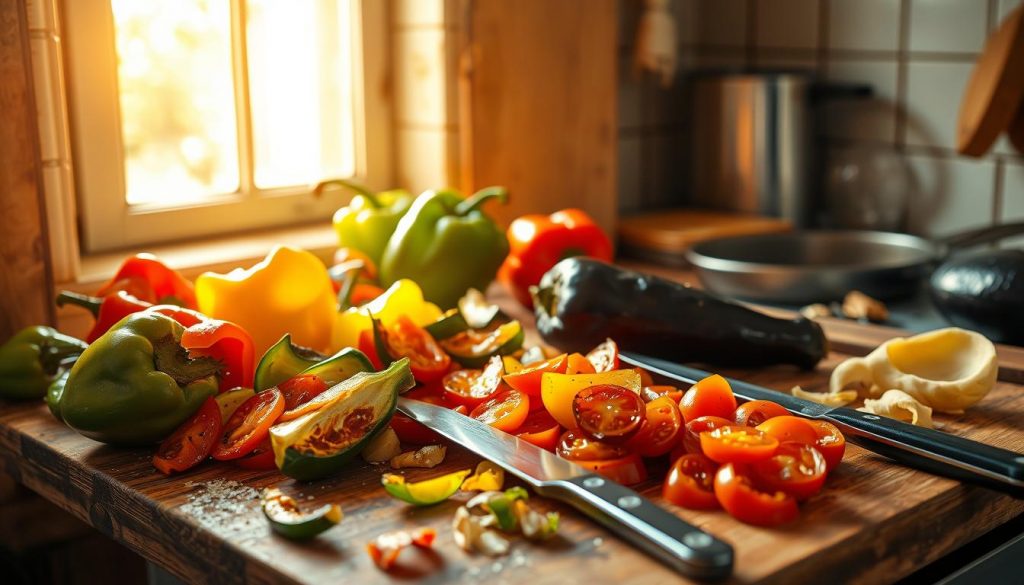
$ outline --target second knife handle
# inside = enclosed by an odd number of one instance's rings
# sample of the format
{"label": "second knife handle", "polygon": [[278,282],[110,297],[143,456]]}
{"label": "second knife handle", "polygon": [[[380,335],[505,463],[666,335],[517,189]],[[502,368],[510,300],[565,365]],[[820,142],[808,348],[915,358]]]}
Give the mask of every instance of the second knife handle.
{"label": "second knife handle", "polygon": [[719,579],[730,575],[733,564],[733,550],[731,546],[691,525],[632,490],[602,476],[593,474],[553,483],[542,491],[543,495],[566,501],[621,537],[672,567],[681,574],[698,579]]}

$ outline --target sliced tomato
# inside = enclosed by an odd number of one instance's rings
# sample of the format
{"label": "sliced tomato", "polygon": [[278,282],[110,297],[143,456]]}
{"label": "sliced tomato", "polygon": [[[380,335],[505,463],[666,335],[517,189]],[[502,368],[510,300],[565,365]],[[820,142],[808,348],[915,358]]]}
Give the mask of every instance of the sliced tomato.
{"label": "sliced tomato", "polygon": [[646,481],[648,474],[642,458],[636,454],[629,454],[624,457],[617,459],[589,461],[576,461],[575,463],[586,469],[593,471],[623,485],[633,485]]}
{"label": "sliced tomato", "polygon": [[257,394],[238,407],[223,427],[220,439],[216,444],[211,454],[215,459],[222,460],[238,459],[251,452],[269,436],[269,430],[285,410],[284,396],[278,388],[273,387]]}
{"label": "sliced tomato", "polygon": [[654,385],[652,386],[646,386],[641,389],[641,396],[645,402],[650,402],[664,396],[669,397],[678,405],[684,393],[673,386],[667,385]]}
{"label": "sliced tomato", "polygon": [[814,445],[825,459],[828,473],[839,464],[844,456],[846,444],[845,438],[838,428],[826,421],[810,420],[808,422],[815,430],[817,434],[817,439]]}
{"label": "sliced tomato", "polygon": [[724,509],[732,516],[746,523],[766,527],[781,525],[796,519],[799,513],[796,499],[782,492],[767,492],[759,490],[745,473],[745,469],[731,462],[719,468],[715,476],[714,487],[715,496]]}
{"label": "sliced tomato", "polygon": [[152,460],[154,467],[166,475],[176,472],[184,471],[204,461],[210,454],[220,436],[221,426],[220,410],[215,399],[211,397],[204,402],[196,413],[182,424],[176,431],[162,442]]}
{"label": "sliced tomato", "polygon": [[328,387],[325,381],[318,376],[313,374],[305,374],[295,376],[281,383],[277,386],[284,398],[286,410],[291,410],[307,402],[325,391]]}
{"label": "sliced tomato", "polygon": [[402,443],[418,445],[436,444],[442,440],[442,437],[433,430],[401,413],[395,413],[389,423]]}
{"label": "sliced tomato", "polygon": [[728,382],[721,375],[713,375],[699,381],[686,392],[680,402],[680,410],[687,422],[703,416],[717,416],[728,419],[733,421],[737,403],[735,397]]}
{"label": "sliced tomato", "polygon": [[620,369],[619,353],[617,345],[613,340],[608,339],[596,347],[587,354],[586,359],[593,365],[595,372],[605,372]]}
{"label": "sliced tomato", "polygon": [[448,371],[451,364],[451,357],[444,351],[439,343],[424,329],[416,324],[406,315],[401,315],[387,328],[375,324],[376,332],[381,335],[384,347],[393,359],[407,357],[410,361],[410,368],[416,380],[423,383],[429,383],[441,379]]}
{"label": "sliced tomato", "polygon": [[500,393],[475,407],[470,413],[470,417],[501,430],[508,432],[514,432],[523,424],[529,413],[530,398],[519,390],[511,389]]}
{"label": "sliced tomato", "polygon": [[588,374],[597,373],[594,367],[586,357],[579,353],[573,353],[568,355],[567,360],[566,374]]}
{"label": "sliced tomato", "polygon": [[252,470],[271,470],[276,469],[275,459],[269,434],[266,439],[258,445],[253,451],[242,457],[233,460],[233,463],[239,467]]}
{"label": "sliced tomato", "polygon": [[701,433],[734,424],[733,420],[715,416],[703,416],[686,422],[682,442],[687,453],[694,453],[703,454],[700,437]]}
{"label": "sliced tomato", "polygon": [[817,432],[807,419],[789,415],[785,415],[769,419],[757,426],[757,430],[761,431],[781,442],[792,441],[812,445],[817,442]]}
{"label": "sliced tomato", "polygon": [[461,369],[447,374],[441,379],[446,399],[451,403],[464,405],[471,409],[494,396],[498,391],[504,387],[502,376],[504,372],[504,364],[500,356],[493,356],[483,370],[469,369]]}
{"label": "sliced tomato", "polygon": [[533,410],[516,432],[516,436],[548,451],[554,451],[563,429],[545,409]]}
{"label": "sliced tomato", "polygon": [[637,433],[646,420],[646,405],[637,394],[625,387],[609,384],[602,384],[583,389],[572,400],[572,412],[580,431],[591,439],[613,443],[624,442]]}
{"label": "sliced tomato", "polygon": [[700,433],[701,448],[704,455],[719,463],[750,463],[771,457],[779,446],[779,441],[775,438],[755,429],[743,426],[731,425]]}
{"label": "sliced tomato", "polygon": [[800,500],[805,500],[816,494],[821,490],[825,480],[827,471],[825,459],[814,446],[795,442],[782,442],[772,457],[753,463],[750,468],[751,477],[757,486],[770,491],[783,492]]}
{"label": "sliced tomato", "polygon": [[358,338],[358,349],[369,359],[375,370],[379,371],[383,369],[383,365],[377,351],[372,328],[360,331]]}
{"label": "sliced tomato", "polygon": [[[503,379],[511,387],[533,398],[539,398],[541,394],[541,381],[544,373],[565,373],[568,363],[568,357],[566,353],[548,360],[528,366],[514,373],[505,375]],[[542,404],[540,400],[535,401]]]}
{"label": "sliced tomato", "polygon": [[669,396],[663,396],[646,404],[645,415],[645,420],[640,430],[627,444],[633,451],[644,457],[658,457],[670,452],[679,442],[679,437],[683,429],[683,419],[675,402]]}
{"label": "sliced tomato", "polygon": [[421,385],[404,394],[403,397],[421,401],[440,406],[444,406],[450,409],[453,405],[448,401],[441,384],[433,384],[431,385]]}
{"label": "sliced tomato", "polygon": [[564,432],[560,437],[556,449],[556,454],[564,458],[575,462],[588,461],[603,461],[624,458],[632,453],[627,447],[590,439],[578,431],[570,430]]}
{"label": "sliced tomato", "polygon": [[736,410],[734,418],[736,425],[756,427],[767,420],[771,418],[790,415],[788,410],[776,403],[765,400],[752,400],[739,405]]}
{"label": "sliced tomato", "polygon": [[718,508],[719,504],[714,492],[714,478],[719,465],[701,454],[685,454],[675,461],[665,479],[662,492],[664,498],[668,501],[679,506],[690,509],[713,509]]}

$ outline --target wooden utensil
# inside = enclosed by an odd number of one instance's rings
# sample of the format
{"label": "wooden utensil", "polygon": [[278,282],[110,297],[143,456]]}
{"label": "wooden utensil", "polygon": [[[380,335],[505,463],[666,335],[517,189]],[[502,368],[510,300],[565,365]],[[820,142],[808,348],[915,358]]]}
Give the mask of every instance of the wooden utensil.
{"label": "wooden utensil", "polygon": [[991,147],[1000,134],[1009,127],[1024,98],[1024,21],[1024,5],[1010,13],[994,34],[990,36],[966,86],[959,113],[957,147],[960,153],[976,157],[984,155]]}

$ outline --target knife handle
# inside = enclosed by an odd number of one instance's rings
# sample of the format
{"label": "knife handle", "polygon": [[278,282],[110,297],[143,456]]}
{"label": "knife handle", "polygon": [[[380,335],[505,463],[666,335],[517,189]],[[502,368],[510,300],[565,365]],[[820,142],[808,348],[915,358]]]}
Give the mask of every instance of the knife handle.
{"label": "knife handle", "polygon": [[733,550],[731,546],[686,522],[630,489],[599,475],[590,474],[555,482],[539,490],[544,495],[567,502],[624,539],[686,576],[699,579],[719,579],[730,575],[733,564]]}
{"label": "knife handle", "polygon": [[884,417],[847,408],[836,408],[829,412],[824,418],[837,424],[843,431],[862,441],[871,442],[869,448],[899,462],[961,479],[970,479],[1020,496],[1024,491],[1024,455],[932,429],[915,426]]}

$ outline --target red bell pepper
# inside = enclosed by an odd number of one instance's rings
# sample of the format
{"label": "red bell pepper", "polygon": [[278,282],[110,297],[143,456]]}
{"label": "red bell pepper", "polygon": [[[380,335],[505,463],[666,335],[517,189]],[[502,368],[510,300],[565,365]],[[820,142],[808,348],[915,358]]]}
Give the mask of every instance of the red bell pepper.
{"label": "red bell pepper", "polygon": [[509,254],[499,270],[498,277],[521,304],[532,309],[533,303],[529,293],[529,287],[537,285],[543,274],[563,259],[575,256],[587,256],[606,261],[612,260],[613,251],[610,239],[588,215],[579,209],[566,209],[547,216],[537,214],[525,215],[514,220],[507,231],[510,248]]}
{"label": "red bell pepper", "polygon": [[124,291],[118,291],[108,296],[100,298],[68,291],[63,291],[57,296],[56,303],[59,308],[69,304],[75,305],[85,308],[91,312],[95,318],[94,325],[86,337],[85,342],[92,343],[123,318],[130,314],[141,311],[154,306],[150,303],[139,299]]}
{"label": "red bell pepper", "polygon": [[197,305],[193,284],[174,269],[170,268],[153,255],[143,253],[127,258],[112,279],[98,290],[97,296],[104,297],[122,290],[141,300],[155,304],[160,303],[169,303],[195,309]]}
{"label": "red bell pepper", "polygon": [[160,313],[176,320],[185,328],[181,338],[181,346],[188,350],[191,356],[209,356],[221,362],[225,366],[219,382],[220,393],[238,387],[252,388],[255,374],[255,350],[252,338],[242,327],[232,322],[210,318],[197,311],[173,305],[156,305],[147,310]]}

